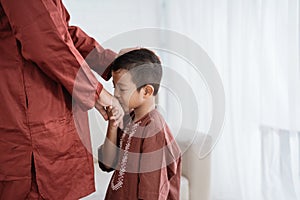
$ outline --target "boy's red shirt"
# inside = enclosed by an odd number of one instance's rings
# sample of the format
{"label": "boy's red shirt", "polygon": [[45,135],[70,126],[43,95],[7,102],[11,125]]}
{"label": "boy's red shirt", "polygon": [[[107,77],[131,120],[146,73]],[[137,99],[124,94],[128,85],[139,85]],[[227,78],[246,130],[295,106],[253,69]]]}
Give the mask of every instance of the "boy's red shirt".
{"label": "boy's red shirt", "polygon": [[[130,142],[129,155],[126,164],[126,171],[123,178],[123,186],[117,190],[113,190],[112,181],[114,186],[118,183],[118,179],[120,172],[120,164],[123,158],[123,154],[120,152],[118,158],[115,167],[116,169],[108,186],[105,200],[127,200],[146,199],[144,200],[162,199],[179,200],[180,192],[181,160],[181,155],[180,150],[166,123],[160,113],[155,109],[147,114],[136,123],[140,123],[140,124]],[[115,169],[107,169],[101,161],[102,159],[102,152],[100,146],[99,153],[99,167],[105,171],[112,171]],[[122,149],[124,150],[129,137],[127,133],[123,141]],[[119,128],[118,135],[118,145],[120,148],[120,139],[123,133]]]}

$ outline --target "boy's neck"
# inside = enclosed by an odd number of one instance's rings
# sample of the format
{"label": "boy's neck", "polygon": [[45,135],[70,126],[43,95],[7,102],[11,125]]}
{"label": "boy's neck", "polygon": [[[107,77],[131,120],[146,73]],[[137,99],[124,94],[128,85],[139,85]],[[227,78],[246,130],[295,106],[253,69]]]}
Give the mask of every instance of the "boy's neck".
{"label": "boy's neck", "polygon": [[134,109],[134,113],[135,117],[134,118],[134,122],[138,121],[139,120],[144,116],[151,111],[155,109],[155,98],[153,98],[153,100],[146,101],[141,105],[137,108]]}

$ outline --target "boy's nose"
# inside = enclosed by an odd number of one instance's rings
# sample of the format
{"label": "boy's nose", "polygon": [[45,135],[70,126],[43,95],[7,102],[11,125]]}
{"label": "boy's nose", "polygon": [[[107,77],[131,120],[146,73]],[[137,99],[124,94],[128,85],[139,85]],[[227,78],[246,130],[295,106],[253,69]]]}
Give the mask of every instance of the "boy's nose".
{"label": "boy's nose", "polygon": [[114,95],[118,100],[120,98],[119,91],[118,93],[115,89],[114,94]]}

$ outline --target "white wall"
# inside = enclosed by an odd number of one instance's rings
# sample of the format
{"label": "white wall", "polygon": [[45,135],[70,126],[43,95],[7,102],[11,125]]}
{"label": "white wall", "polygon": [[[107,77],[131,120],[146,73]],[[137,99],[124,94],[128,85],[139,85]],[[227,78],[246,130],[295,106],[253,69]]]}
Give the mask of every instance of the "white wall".
{"label": "white wall", "polygon": [[144,1],[140,0],[112,0],[108,1],[100,0],[64,0],[65,5],[67,8],[71,16],[71,24],[78,25],[90,35],[94,37],[98,41],[101,43],[115,35],[124,32],[139,28],[150,27],[159,27],[160,23],[159,0]]}

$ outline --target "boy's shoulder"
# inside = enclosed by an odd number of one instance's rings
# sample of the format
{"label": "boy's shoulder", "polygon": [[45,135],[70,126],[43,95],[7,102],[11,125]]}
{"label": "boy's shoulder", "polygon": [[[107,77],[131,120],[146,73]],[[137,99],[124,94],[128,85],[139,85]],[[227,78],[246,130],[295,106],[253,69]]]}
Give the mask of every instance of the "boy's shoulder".
{"label": "boy's shoulder", "polygon": [[178,146],[172,133],[169,127],[164,118],[157,109],[153,110],[154,111],[149,112],[147,118],[142,122],[141,123],[140,127],[143,131],[138,131],[143,134],[142,137],[146,140],[152,139],[158,141],[161,145],[165,145],[167,146],[172,143],[175,143],[176,149]]}
{"label": "boy's shoulder", "polygon": [[151,111],[146,115],[143,118],[140,122],[140,127],[145,130],[143,130],[144,134],[146,134],[147,137],[150,137],[155,135],[159,136],[160,135],[161,137],[168,133],[171,134],[171,132],[164,118],[157,109],[155,109]]}
{"label": "boy's shoulder", "polygon": [[[163,117],[159,112],[158,110],[154,110],[149,113],[147,120],[145,121],[144,128],[144,133],[143,138],[144,142],[143,145],[148,147],[144,148],[144,147],[141,148],[145,150],[144,152],[148,153],[152,156],[156,157],[161,156],[163,153],[166,164],[168,165],[172,163],[177,163],[174,165],[176,165],[180,162],[181,156],[181,151],[169,127]],[[143,127],[143,125],[140,126]]]}

